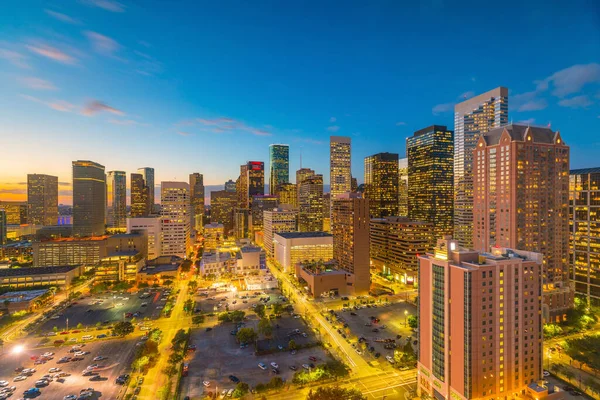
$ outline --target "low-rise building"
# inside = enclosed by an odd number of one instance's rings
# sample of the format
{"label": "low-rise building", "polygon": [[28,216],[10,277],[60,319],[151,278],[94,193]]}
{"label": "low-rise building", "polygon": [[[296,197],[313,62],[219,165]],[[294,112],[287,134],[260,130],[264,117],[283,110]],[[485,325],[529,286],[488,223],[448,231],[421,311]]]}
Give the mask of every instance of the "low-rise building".
{"label": "low-rise building", "polygon": [[315,298],[320,297],[338,296],[343,296],[353,293],[352,288],[354,285],[354,276],[346,271],[335,269],[335,262],[313,262],[311,263],[298,263],[295,267],[296,276],[305,287],[309,295]]}
{"label": "low-rise building", "polygon": [[236,263],[232,272],[238,275],[247,275],[252,273],[256,274],[266,270],[266,255],[264,250],[257,246],[245,246],[240,248],[236,255]]}
{"label": "low-rise building", "polygon": [[56,266],[38,267],[20,268],[0,269],[0,288],[23,289],[37,287],[56,286],[62,289],[69,289],[72,285],[73,279],[80,276],[83,272],[83,267],[79,265],[69,265],[67,266]]}
{"label": "low-rise building", "polygon": [[167,280],[171,280],[175,279],[184,260],[177,256],[161,256],[152,260],[148,260],[142,268],[138,270],[137,277],[137,281],[149,284],[150,285],[156,284],[161,285]]}
{"label": "low-rise building", "polygon": [[17,291],[4,293],[0,295],[0,302],[10,314],[21,311],[33,311],[39,308],[49,301],[51,296],[48,289],[36,289],[38,290]]}
{"label": "low-rise building", "polygon": [[279,232],[274,234],[274,256],[275,260],[286,272],[294,269],[296,264],[300,262],[327,261],[333,259],[333,236],[325,232]]}
{"label": "low-rise building", "polygon": [[106,282],[106,281],[113,282],[121,281],[130,282],[135,282],[137,279],[137,273],[145,264],[145,259],[140,251],[125,251],[114,253],[102,259],[98,265],[94,269],[95,281]]}
{"label": "low-rise building", "polygon": [[267,273],[262,275],[249,275],[244,277],[245,290],[251,291],[262,290],[266,290],[273,289],[278,287],[278,282],[273,275]]}
{"label": "low-rise building", "polygon": [[217,278],[226,273],[232,272],[237,261],[232,257],[230,252],[222,252],[216,251],[214,252],[205,252],[202,256],[200,267],[200,272],[204,277],[209,276]]}

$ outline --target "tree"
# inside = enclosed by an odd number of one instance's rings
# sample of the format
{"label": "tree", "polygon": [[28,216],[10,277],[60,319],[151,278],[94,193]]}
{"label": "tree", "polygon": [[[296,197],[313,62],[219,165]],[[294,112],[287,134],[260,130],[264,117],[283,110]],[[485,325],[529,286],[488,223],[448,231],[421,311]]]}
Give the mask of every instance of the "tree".
{"label": "tree", "polygon": [[283,308],[281,304],[279,303],[275,303],[273,306],[273,314],[278,315],[279,315],[283,312]]}
{"label": "tree", "polygon": [[113,325],[112,329],[112,333],[122,337],[126,336],[134,332],[134,328],[133,324],[129,321],[120,321]]}
{"label": "tree", "polygon": [[195,302],[192,298],[188,299],[184,302],[184,311],[189,314],[191,314],[193,311],[195,304]]}
{"label": "tree", "polygon": [[417,316],[411,315],[407,317],[407,320],[408,324],[411,329],[417,329],[418,327],[418,320]]}
{"label": "tree", "polygon": [[564,376],[569,380],[570,383],[574,376],[574,374],[569,368],[565,368],[565,370],[563,372]]}
{"label": "tree", "polygon": [[258,326],[258,331],[266,337],[270,337],[272,334],[273,328],[271,323],[269,319],[265,318],[263,318],[259,321]]}
{"label": "tree", "polygon": [[183,359],[183,355],[179,351],[171,354],[170,355],[168,359],[168,362],[173,365],[180,363]]}
{"label": "tree", "polygon": [[188,283],[188,291],[191,293],[196,291],[198,284],[196,280],[190,280]]}
{"label": "tree", "polygon": [[181,329],[179,330],[178,330],[171,342],[174,351],[176,351],[181,350],[181,349],[183,345],[187,340],[188,339],[188,335],[185,330]]}
{"label": "tree", "polygon": [[362,395],[360,391],[355,389],[346,389],[336,386],[332,387],[320,387],[314,391],[311,389],[306,399],[309,400],[366,400],[366,397]]}
{"label": "tree", "polygon": [[236,335],[237,340],[241,343],[252,343],[256,341],[258,335],[257,334],[254,330],[253,328],[242,328],[240,329],[239,329]]}
{"label": "tree", "polygon": [[240,322],[244,319],[245,315],[245,312],[240,310],[236,310],[229,313],[230,314],[230,318],[232,322]]}
{"label": "tree", "polygon": [[271,389],[278,389],[282,387],[284,383],[281,377],[276,376],[272,378],[267,385],[268,388]]}
{"label": "tree", "polygon": [[257,304],[254,310],[254,311],[257,315],[261,319],[265,317],[265,308],[264,304]]}
{"label": "tree", "polygon": [[192,322],[194,325],[198,325],[203,323],[205,320],[205,319],[204,315],[196,315],[192,317]]}
{"label": "tree", "polygon": [[291,350],[295,350],[297,349],[297,345],[295,341],[296,340],[291,339],[288,344],[288,348]]}
{"label": "tree", "polygon": [[78,329],[82,329],[83,328],[83,324],[82,323],[78,323],[76,327]]}
{"label": "tree", "polygon": [[191,260],[185,260],[182,264],[180,268],[180,271],[185,273],[189,272],[191,268],[192,262]]}
{"label": "tree", "polygon": [[132,365],[133,369],[141,372],[148,364],[150,360],[151,359],[147,356],[142,356],[135,360]]}
{"label": "tree", "polygon": [[248,384],[244,382],[239,382],[236,386],[236,387],[232,395],[233,397],[238,398],[242,397],[249,392],[249,388],[250,389]]}
{"label": "tree", "polygon": [[58,327],[56,326],[55,326],[52,328],[53,332],[57,332],[58,331]]}
{"label": "tree", "polygon": [[231,322],[231,317],[229,312],[223,312],[219,314],[217,318],[219,322]]}

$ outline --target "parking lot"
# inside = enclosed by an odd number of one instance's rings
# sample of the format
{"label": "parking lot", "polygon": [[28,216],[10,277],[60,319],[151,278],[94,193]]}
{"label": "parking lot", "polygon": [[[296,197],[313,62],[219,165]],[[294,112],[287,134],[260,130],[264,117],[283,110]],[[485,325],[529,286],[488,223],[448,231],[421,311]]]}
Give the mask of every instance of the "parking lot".
{"label": "parking lot", "polygon": [[[330,312],[326,312],[327,317],[338,331],[344,334],[351,343],[356,343],[361,336],[367,339],[368,345],[365,352],[359,347],[363,357],[369,362],[376,363],[386,363],[386,356],[393,356],[394,348],[385,348],[386,344],[383,340],[392,338],[399,348],[409,340],[413,343],[416,338],[412,331],[405,323],[407,315],[415,315],[416,311],[415,306],[404,301],[383,306],[379,305],[357,309],[353,308],[347,311],[335,310],[337,318]],[[372,321],[371,317],[377,318],[379,322]],[[380,357],[375,357],[376,353],[380,353]],[[372,346],[374,351],[369,351]]]}
{"label": "parking lot", "polygon": [[[190,343],[196,345],[197,350],[189,355],[189,375],[182,380],[182,396],[188,396],[192,399],[201,399],[204,393],[233,389],[236,384],[228,378],[232,375],[253,387],[260,383],[267,383],[276,376],[290,382],[295,372],[291,367],[301,370],[303,364],[322,363],[328,359],[324,350],[319,346],[298,350],[293,356],[287,347],[290,339],[294,339],[297,345],[302,346],[316,342],[318,339],[300,317],[295,318],[285,313],[283,317],[272,319],[273,332],[271,340],[259,340],[259,346],[264,351],[273,353],[257,356],[252,345],[242,349],[231,332],[237,325],[233,323],[217,323],[215,318],[210,319],[212,330],[208,331],[204,328],[193,331]],[[207,298],[199,299],[199,308],[212,310],[221,298],[227,299],[230,311],[241,309],[246,312],[247,319],[244,326],[257,330],[258,318],[251,310],[252,305],[258,302],[260,297],[265,298],[266,294],[259,295],[255,298],[241,299],[254,293],[237,293],[235,298],[231,293],[214,294],[211,292]],[[280,292],[276,290],[268,290],[269,304],[279,301]],[[277,364],[279,373],[274,373],[271,363]],[[264,363],[265,369],[259,368],[258,363]],[[222,305],[217,312],[226,311]],[[315,357],[317,361],[310,361],[308,357]],[[236,305],[231,303],[237,299]],[[208,382],[208,386],[203,385]]]}
{"label": "parking lot", "polygon": [[74,330],[80,323],[84,328],[94,328],[97,324],[105,325],[126,319],[127,312],[132,314],[139,313],[136,320],[141,320],[145,318],[156,319],[160,316],[161,310],[156,308],[164,306],[165,302],[161,300],[163,297],[163,291],[150,292],[150,297],[142,299],[138,297],[142,294],[119,294],[111,295],[107,294],[99,295],[92,295],[77,300],[69,307],[49,318],[41,325],[40,332],[45,333],[53,332],[55,326],[59,332],[67,330]]}
{"label": "parking lot", "polygon": [[[81,350],[87,354],[79,356],[80,360],[60,362],[62,357],[73,357],[74,353],[69,352],[72,346],[64,346],[59,348],[49,347],[41,349],[31,350],[25,348],[18,354],[9,349],[0,357],[0,380],[7,381],[8,387],[15,386],[13,398],[20,398],[27,389],[35,387],[37,381],[50,372],[50,368],[60,368],[60,371],[52,371],[53,376],[61,372],[69,375],[62,377],[63,382],[59,381],[57,377],[49,381],[47,385],[39,385],[40,395],[30,397],[61,400],[68,395],[79,395],[82,389],[93,388],[93,394],[89,399],[114,399],[124,387],[115,383],[116,378],[121,374],[127,373],[130,364],[135,341],[134,339],[119,339],[121,340],[101,341],[84,345]],[[30,368],[35,368],[35,372],[20,381],[14,381],[16,376],[25,376],[14,371],[17,367]],[[31,357],[39,356],[46,352],[54,352],[51,359],[41,364],[35,364]],[[83,376],[82,372],[89,366],[98,364],[92,373],[95,375]],[[96,356],[102,356],[102,360],[93,361]]]}

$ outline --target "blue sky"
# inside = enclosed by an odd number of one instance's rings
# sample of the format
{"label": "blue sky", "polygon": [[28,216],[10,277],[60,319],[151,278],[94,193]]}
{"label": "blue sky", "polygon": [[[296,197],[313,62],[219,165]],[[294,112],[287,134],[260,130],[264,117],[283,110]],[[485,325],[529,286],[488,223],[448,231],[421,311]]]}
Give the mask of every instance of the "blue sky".
{"label": "blue sky", "polygon": [[186,180],[189,172],[202,172],[208,185],[236,178],[245,160],[267,160],[269,143],[289,143],[292,177],[303,153],[303,165],[314,169],[328,180],[328,141],[331,134],[353,137],[353,174],[362,182],[364,157],[384,150],[404,154],[405,141],[414,131],[434,123],[453,126],[453,103],[501,85],[509,88],[511,120],[553,126],[570,146],[572,168],[596,166],[600,140],[600,5],[593,1],[572,1],[568,7],[557,1],[505,1],[494,7],[478,2],[414,1],[335,2],[223,1],[5,0],[0,18],[0,129],[4,151],[0,163],[0,199],[23,196],[25,173],[49,173],[58,175],[67,196],[71,159],[90,159],[104,164],[108,170],[132,171],[142,166],[154,166],[159,180]]}

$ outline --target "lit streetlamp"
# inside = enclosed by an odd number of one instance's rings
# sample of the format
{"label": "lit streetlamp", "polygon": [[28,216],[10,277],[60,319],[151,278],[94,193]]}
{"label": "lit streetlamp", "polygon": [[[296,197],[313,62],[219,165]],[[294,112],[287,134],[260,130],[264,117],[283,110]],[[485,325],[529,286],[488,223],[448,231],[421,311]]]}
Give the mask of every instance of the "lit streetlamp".
{"label": "lit streetlamp", "polygon": [[405,309],[404,311],[405,319],[405,326],[407,326],[407,317],[409,313],[408,310]]}

